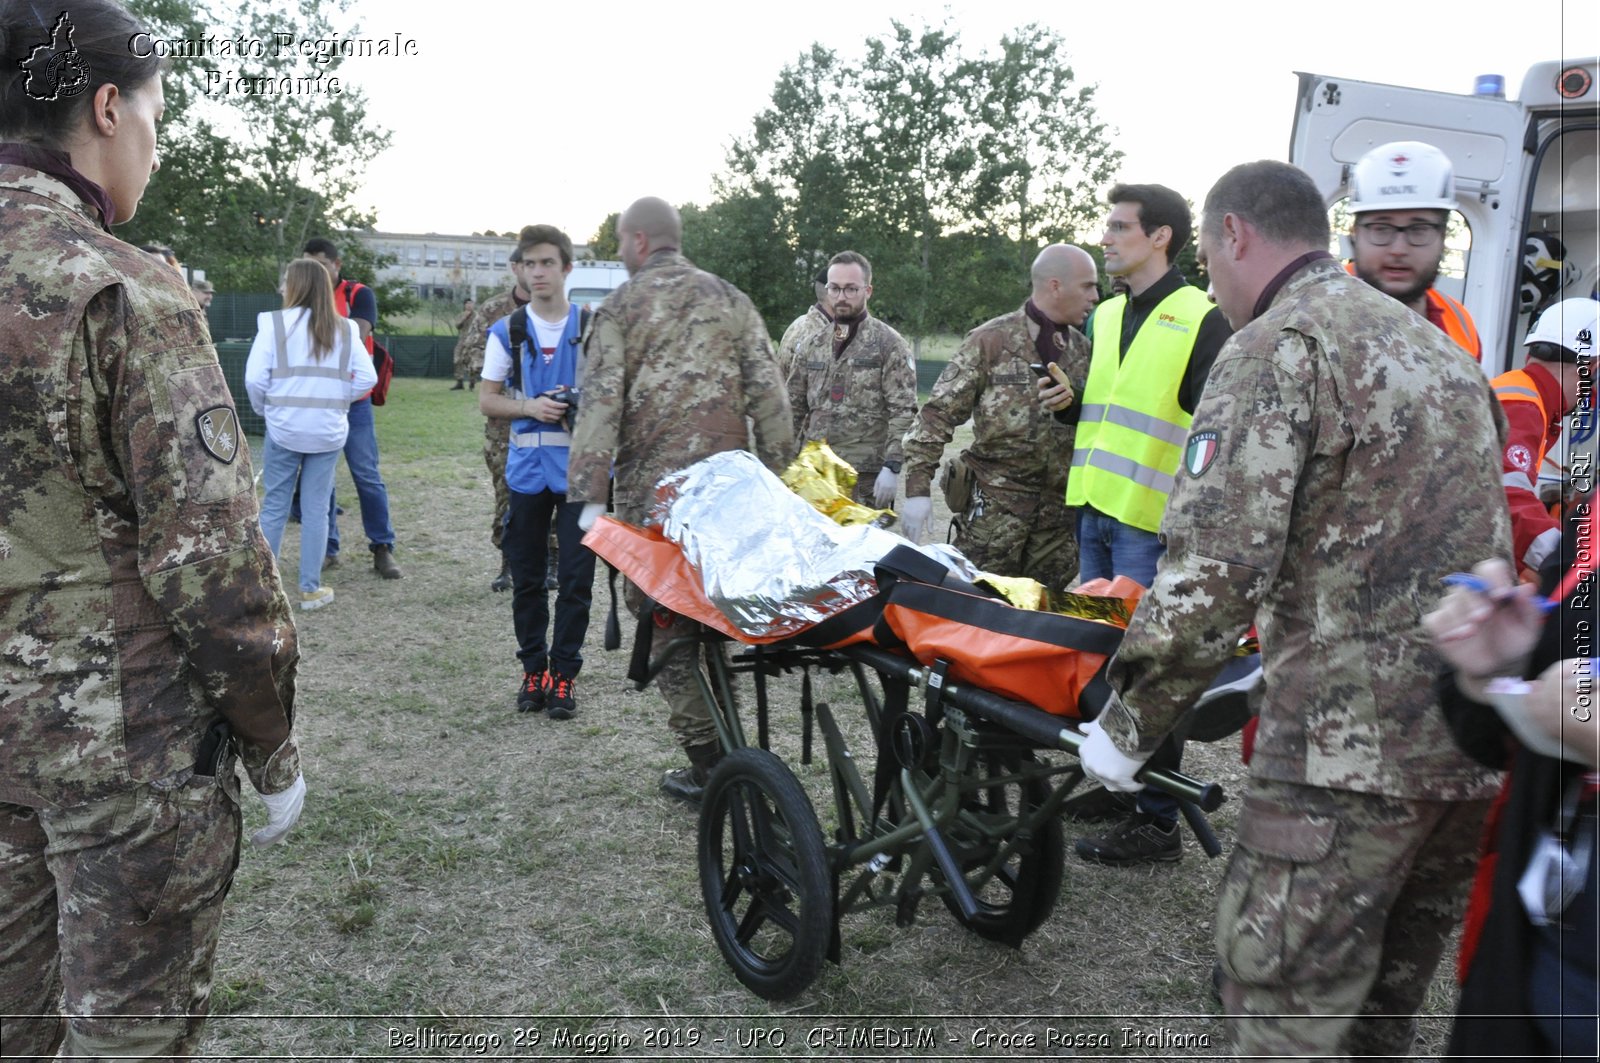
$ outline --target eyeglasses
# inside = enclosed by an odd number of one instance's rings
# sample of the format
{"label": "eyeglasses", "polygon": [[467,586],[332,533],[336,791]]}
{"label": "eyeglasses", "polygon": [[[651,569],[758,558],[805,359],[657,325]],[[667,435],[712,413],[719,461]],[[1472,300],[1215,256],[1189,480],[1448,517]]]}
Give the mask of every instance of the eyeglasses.
{"label": "eyeglasses", "polygon": [[824,289],[829,296],[836,297],[845,296],[853,298],[863,291],[863,287],[856,285],[851,285],[842,287],[837,285],[830,284]]}
{"label": "eyeglasses", "polygon": [[1407,245],[1414,247],[1428,246],[1436,240],[1443,231],[1444,227],[1436,223],[1416,222],[1402,228],[1386,223],[1373,222],[1360,224],[1356,226],[1363,231],[1371,244],[1382,247],[1392,244],[1396,234],[1404,232]]}

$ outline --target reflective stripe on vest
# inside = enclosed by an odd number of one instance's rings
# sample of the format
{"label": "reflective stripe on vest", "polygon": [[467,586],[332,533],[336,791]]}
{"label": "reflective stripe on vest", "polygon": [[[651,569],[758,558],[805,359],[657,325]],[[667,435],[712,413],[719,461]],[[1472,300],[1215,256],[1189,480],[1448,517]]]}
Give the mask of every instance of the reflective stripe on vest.
{"label": "reflective stripe on vest", "polygon": [[1480,339],[1470,315],[1462,304],[1441,292],[1431,288],[1426,291],[1425,296],[1429,303],[1447,312],[1438,315],[1444,322],[1444,330],[1450,338],[1481,363],[1482,357],[1482,348]]}
{"label": "reflective stripe on vest", "polygon": [[509,437],[511,446],[520,448],[557,446],[562,447],[569,447],[573,444],[571,435],[565,432],[551,431],[534,431],[530,432],[512,432]]}
{"label": "reflective stripe on vest", "polygon": [[1120,354],[1123,315],[1128,302],[1125,296],[1106,301],[1096,310],[1091,364],[1085,386],[1066,496],[1067,506],[1089,505],[1120,522],[1152,532],[1158,530],[1192,420],[1177,400],[1202,319],[1214,308],[1202,290],[1187,285],[1162,300],[1142,323],[1125,357]]}
{"label": "reflective stripe on vest", "polygon": [[[340,346],[339,362],[337,366],[308,363],[296,366],[290,366],[287,354],[287,335],[285,311],[281,310],[272,313],[276,351],[276,359],[273,371],[274,379],[304,378],[348,381],[350,377],[350,361],[353,353],[349,330],[344,319],[339,320]],[[341,389],[341,397],[283,396],[268,395],[263,404],[283,408],[329,409],[349,409],[350,402]],[[309,344],[313,342],[310,336],[310,311],[305,317]]]}
{"label": "reflective stripe on vest", "polygon": [[[1547,409],[1534,378],[1523,369],[1508,371],[1491,381],[1491,389],[1502,406],[1515,402],[1531,403],[1538,410],[1539,424],[1548,426],[1550,422]],[[1536,489],[1532,475],[1522,474],[1520,480],[1513,482],[1513,474],[1505,473],[1502,480],[1505,486],[1519,488],[1532,492]],[[1532,468],[1537,469],[1542,465],[1546,455],[1545,436],[1541,435],[1539,452],[1534,457]]]}

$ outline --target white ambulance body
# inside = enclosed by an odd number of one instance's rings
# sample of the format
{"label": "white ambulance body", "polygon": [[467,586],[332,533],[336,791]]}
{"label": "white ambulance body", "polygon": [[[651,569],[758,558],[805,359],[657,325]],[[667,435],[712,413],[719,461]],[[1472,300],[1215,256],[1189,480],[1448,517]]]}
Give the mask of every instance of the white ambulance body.
{"label": "white ambulance body", "polygon": [[609,261],[579,260],[574,263],[565,283],[566,298],[573,304],[598,306],[611,292],[625,281],[628,275],[624,263]]}
{"label": "white ambulance body", "polygon": [[[1452,233],[1446,267],[1435,286],[1464,303],[1476,322],[1484,349],[1483,368],[1491,377],[1524,364],[1523,340],[1534,319],[1532,301],[1524,292],[1524,242],[1531,233],[1553,233],[1565,246],[1561,286],[1547,301],[1591,295],[1600,283],[1600,90],[1600,60],[1588,59],[1538,63],[1525,74],[1516,98],[1431,91],[1300,73],[1289,159],[1312,175],[1332,209],[1347,198],[1351,166],[1372,148],[1390,141],[1415,140],[1434,145],[1449,155],[1454,171],[1458,211],[1466,232]],[[1562,447],[1553,448],[1539,479],[1547,484],[1564,480],[1567,466],[1592,468],[1594,411],[1580,410]],[[1348,235],[1340,234],[1345,259],[1350,255]],[[1591,457],[1573,465],[1578,449]]]}

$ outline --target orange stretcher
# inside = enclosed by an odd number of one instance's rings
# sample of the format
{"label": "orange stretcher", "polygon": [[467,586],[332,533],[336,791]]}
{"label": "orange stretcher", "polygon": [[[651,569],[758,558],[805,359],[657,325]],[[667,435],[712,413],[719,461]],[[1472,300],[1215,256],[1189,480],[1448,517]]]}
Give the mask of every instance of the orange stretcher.
{"label": "orange stretcher", "polygon": [[[650,663],[630,675],[642,689],[674,653],[694,652],[709,663],[699,681],[725,753],[706,784],[700,813],[697,858],[706,910],[718,947],[739,981],[765,999],[789,999],[809,987],[825,960],[840,961],[840,917],[873,908],[892,908],[900,925],[911,925],[923,900],[935,898],[978,935],[1018,947],[1052,913],[1062,886],[1066,845],[1061,813],[1088,793],[1075,755],[1082,738],[1073,724],[1096,714],[1109,691],[1101,674],[1139,595],[1137,583],[1104,586],[1103,619],[1056,623],[975,594],[909,559],[879,567],[878,594],[782,634],[752,638],[720,612],[704,592],[701,574],[662,533],[603,517],[583,540],[662,608],[700,622],[699,634],[647,649]],[[771,749],[771,680],[800,672],[801,764],[810,764],[816,731],[824,745],[833,819],[825,833],[801,780]],[[1220,787],[1174,773],[1146,771],[1144,784],[1177,798],[1185,818],[1210,856],[1221,850],[1204,816],[1225,800]],[[850,673],[876,754],[860,760],[847,742],[835,707],[812,697],[813,672]],[[1191,713],[1189,736],[1207,740],[1238,730],[1248,715],[1245,683],[1236,674]],[[733,692],[737,681],[748,674],[755,688],[757,736],[750,742]],[[737,654],[702,653],[706,643],[739,642]],[[648,639],[654,626],[646,616],[636,639]]]}

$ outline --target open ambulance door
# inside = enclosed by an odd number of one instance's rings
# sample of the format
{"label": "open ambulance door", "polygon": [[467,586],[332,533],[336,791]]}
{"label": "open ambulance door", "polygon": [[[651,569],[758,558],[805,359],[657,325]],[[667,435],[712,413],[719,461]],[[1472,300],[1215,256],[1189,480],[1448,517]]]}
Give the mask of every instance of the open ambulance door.
{"label": "open ambulance door", "polygon": [[[1600,283],[1600,103],[1600,61],[1589,59],[1541,62],[1528,70],[1516,100],[1430,91],[1300,73],[1289,159],[1312,175],[1329,206],[1337,208],[1347,196],[1349,169],[1368,149],[1393,140],[1418,140],[1435,145],[1449,155],[1455,172],[1458,213],[1465,229],[1452,224],[1438,287],[1463,301],[1474,318],[1484,345],[1483,369],[1492,377],[1524,363],[1523,341],[1538,310],[1559,299],[1591,295]],[[1541,471],[1541,486],[1586,488],[1595,482],[1595,411],[1580,409]],[[1563,246],[1558,278],[1539,288],[1524,272],[1528,237],[1553,234]],[[1348,217],[1335,208],[1339,252],[1348,259]]]}
{"label": "open ambulance door", "polygon": [[1529,122],[1520,104],[1500,98],[1431,91],[1297,72],[1299,80],[1289,159],[1311,175],[1336,216],[1335,234],[1341,245],[1334,253],[1349,259],[1348,217],[1343,208],[1351,168],[1368,150],[1390,141],[1415,140],[1435,145],[1450,158],[1455,174],[1457,211],[1466,228],[1451,225],[1444,265],[1435,287],[1463,301],[1474,318],[1484,345],[1484,369],[1492,376],[1502,371],[1503,336],[1514,305],[1520,270],[1524,167],[1523,146]]}

